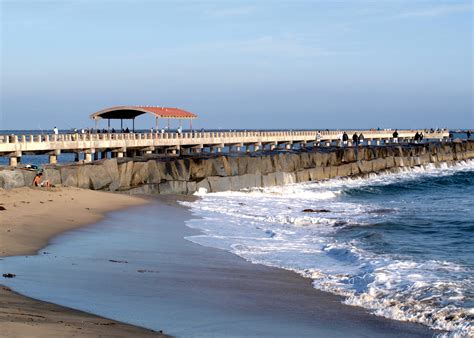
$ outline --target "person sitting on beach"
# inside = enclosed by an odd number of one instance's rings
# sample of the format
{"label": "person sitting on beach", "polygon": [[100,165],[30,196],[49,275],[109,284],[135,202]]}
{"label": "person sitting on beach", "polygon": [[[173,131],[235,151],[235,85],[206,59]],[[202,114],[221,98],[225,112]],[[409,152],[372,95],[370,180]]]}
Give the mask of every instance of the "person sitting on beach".
{"label": "person sitting on beach", "polygon": [[44,187],[49,188],[52,186],[49,182],[48,180],[44,181],[42,181],[42,173],[40,172],[38,173],[37,173],[33,181],[33,186],[40,187]]}

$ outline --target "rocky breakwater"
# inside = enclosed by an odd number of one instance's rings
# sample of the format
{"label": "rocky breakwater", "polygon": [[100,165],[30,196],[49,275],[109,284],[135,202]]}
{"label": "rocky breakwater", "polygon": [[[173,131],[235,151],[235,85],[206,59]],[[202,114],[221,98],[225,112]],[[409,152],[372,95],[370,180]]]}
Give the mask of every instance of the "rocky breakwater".
{"label": "rocky breakwater", "polygon": [[[463,160],[474,159],[474,142],[459,142],[457,143],[397,145],[389,146],[363,146],[356,148],[318,148],[287,152],[275,152],[233,155],[219,154],[180,156],[182,157],[145,157],[101,160],[86,164],[49,165],[44,168],[43,177],[56,185],[70,186],[88,189],[151,194],[191,194],[201,188],[211,192],[234,190],[255,187],[263,187],[360,175],[383,171],[396,171],[400,168],[447,162],[451,163]],[[0,186],[5,189],[31,185],[35,172],[19,169],[3,168],[0,172]]]}

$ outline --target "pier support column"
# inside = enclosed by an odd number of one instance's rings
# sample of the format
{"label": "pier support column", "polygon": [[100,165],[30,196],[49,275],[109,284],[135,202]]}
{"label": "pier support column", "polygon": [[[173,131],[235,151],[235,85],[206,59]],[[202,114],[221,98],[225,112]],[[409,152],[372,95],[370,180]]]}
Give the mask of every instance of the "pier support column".
{"label": "pier support column", "polygon": [[56,164],[57,162],[57,158],[56,154],[50,154],[49,157],[49,163],[52,164]]}
{"label": "pier support column", "polygon": [[100,160],[99,159],[99,152],[95,152],[94,154],[93,152],[93,157],[94,161]]}
{"label": "pier support column", "polygon": [[102,151],[101,154],[101,159],[107,159],[108,158],[107,151]]}
{"label": "pier support column", "polygon": [[60,155],[61,151],[62,150],[57,149],[59,150],[54,150],[54,151],[49,153],[49,163],[52,164],[56,164],[57,162],[57,157]]}
{"label": "pier support column", "polygon": [[16,167],[18,164],[18,157],[14,156],[10,156],[9,159],[9,166],[14,167]]}
{"label": "pier support column", "polygon": [[76,152],[75,155],[75,162],[79,162],[80,158],[80,152]]}
{"label": "pier support column", "polygon": [[260,150],[262,145],[261,143],[258,143],[254,145],[254,151],[256,152]]}
{"label": "pier support column", "polygon": [[116,157],[119,158],[123,158],[124,156],[124,152],[122,151],[118,151],[120,152],[116,152]]}
{"label": "pier support column", "polygon": [[91,162],[92,160],[92,153],[88,152],[85,153],[85,157],[84,161],[87,162]]}
{"label": "pier support column", "polygon": [[376,145],[379,146],[380,144],[380,139],[376,139],[378,140],[375,140]]}

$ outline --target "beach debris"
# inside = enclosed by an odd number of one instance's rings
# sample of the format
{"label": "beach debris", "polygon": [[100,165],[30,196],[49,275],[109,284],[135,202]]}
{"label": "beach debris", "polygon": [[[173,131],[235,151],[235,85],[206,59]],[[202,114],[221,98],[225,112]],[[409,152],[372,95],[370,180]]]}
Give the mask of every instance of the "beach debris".
{"label": "beach debris", "polygon": [[118,263],[128,263],[128,261],[122,260],[117,260],[109,259],[109,262]]}
{"label": "beach debris", "polygon": [[3,206],[0,206],[0,211],[6,210],[7,209]]}
{"label": "beach debris", "polygon": [[324,209],[311,209],[310,208],[302,210],[302,212],[309,213],[326,213],[330,212],[330,210]]}
{"label": "beach debris", "polygon": [[16,275],[11,273],[7,273],[3,274],[3,277],[6,278],[12,278],[16,277]]}

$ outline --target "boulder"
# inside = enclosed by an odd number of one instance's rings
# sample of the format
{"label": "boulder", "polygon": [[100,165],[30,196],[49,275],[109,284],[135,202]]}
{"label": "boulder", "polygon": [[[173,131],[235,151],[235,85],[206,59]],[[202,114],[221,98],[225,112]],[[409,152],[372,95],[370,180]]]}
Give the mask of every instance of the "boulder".
{"label": "boulder", "polygon": [[262,175],[262,186],[265,187],[269,187],[277,185],[275,175],[274,173],[269,173],[265,175]]}
{"label": "boulder", "polygon": [[43,171],[43,178],[44,180],[48,180],[51,184],[56,185],[61,185],[61,177],[59,168],[45,168]]}
{"label": "boulder", "polygon": [[116,158],[112,159],[106,159],[102,161],[102,165],[106,172],[109,176],[111,180],[111,181],[108,187],[108,190],[113,191],[117,190],[119,188],[120,184],[120,179],[118,167],[117,160]]}
{"label": "boulder", "polygon": [[311,181],[317,181],[322,180],[327,178],[329,177],[325,176],[324,169],[321,167],[315,167],[317,168],[310,169],[308,170]]}
{"label": "boulder", "polygon": [[304,169],[296,172],[296,182],[300,183],[305,182],[311,181],[310,180],[310,178],[309,169]]}
{"label": "boulder", "polygon": [[230,180],[230,186],[231,184],[230,190],[234,190],[235,191],[247,188],[257,187],[261,187],[262,185],[262,178],[261,174],[257,173],[258,174],[247,174],[239,176],[233,176],[229,178]]}
{"label": "boulder", "polygon": [[63,186],[79,187],[78,186],[78,166],[61,166],[60,169],[61,182]]}
{"label": "boulder", "polygon": [[210,189],[209,192],[216,192],[227,191],[232,190],[232,187],[231,182],[229,177],[211,176],[206,179],[208,180]]}
{"label": "boulder", "polygon": [[133,163],[131,179],[130,184],[130,186],[134,187],[147,183],[149,179],[149,170],[147,162],[131,162]]}
{"label": "boulder", "polygon": [[[7,170],[0,170],[0,187],[7,189],[22,187],[26,185],[24,176],[21,171],[17,169],[15,170],[11,170],[5,169]],[[31,185],[32,182],[31,183],[27,185]]]}
{"label": "boulder", "polygon": [[187,194],[187,182],[183,181],[167,181],[159,184],[159,193],[162,194]]}
{"label": "boulder", "polygon": [[133,169],[133,163],[134,162],[131,161],[124,163],[118,165],[119,176],[119,180],[120,184],[119,185],[119,189],[126,189],[130,187],[132,177]]}

